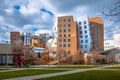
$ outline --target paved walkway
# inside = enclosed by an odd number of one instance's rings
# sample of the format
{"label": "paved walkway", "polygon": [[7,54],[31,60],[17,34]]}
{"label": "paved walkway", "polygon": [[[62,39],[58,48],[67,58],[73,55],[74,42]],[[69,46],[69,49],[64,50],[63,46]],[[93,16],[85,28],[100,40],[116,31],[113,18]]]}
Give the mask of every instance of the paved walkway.
{"label": "paved walkway", "polygon": [[71,71],[61,72],[48,74],[37,75],[33,76],[29,76],[16,78],[6,79],[4,80],[30,80],[37,79],[50,77],[63,75],[76,73],[81,72],[83,72],[93,70],[100,70],[105,67],[96,67],[98,68],[94,68],[84,69],[76,69]]}

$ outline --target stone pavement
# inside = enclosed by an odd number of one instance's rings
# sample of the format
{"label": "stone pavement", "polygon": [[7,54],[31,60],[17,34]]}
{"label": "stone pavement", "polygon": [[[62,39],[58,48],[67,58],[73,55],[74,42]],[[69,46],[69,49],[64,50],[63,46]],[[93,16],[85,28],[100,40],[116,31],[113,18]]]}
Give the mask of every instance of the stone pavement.
{"label": "stone pavement", "polygon": [[69,71],[61,72],[48,74],[37,75],[31,76],[21,77],[17,78],[5,79],[6,80],[32,80],[37,79],[50,77],[63,75],[76,73],[81,72],[83,72],[93,70],[100,70],[104,68],[105,67],[98,67],[96,68],[81,69],[77,69]]}

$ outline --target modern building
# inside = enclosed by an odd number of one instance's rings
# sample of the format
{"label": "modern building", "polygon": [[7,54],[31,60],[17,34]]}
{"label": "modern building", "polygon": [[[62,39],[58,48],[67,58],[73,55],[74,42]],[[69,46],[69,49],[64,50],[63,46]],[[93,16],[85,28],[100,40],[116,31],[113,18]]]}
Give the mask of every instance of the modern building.
{"label": "modern building", "polygon": [[103,19],[102,21],[100,17],[95,17],[93,18],[89,18],[89,23],[91,35],[92,45],[92,50],[95,50],[104,51],[104,24]]}
{"label": "modern building", "polygon": [[35,35],[31,35],[30,38],[30,46],[32,47],[41,48],[45,48],[45,43],[41,41],[41,38],[40,37]]}
{"label": "modern building", "polygon": [[104,50],[106,50],[114,48],[114,40],[104,40]]}
{"label": "modern building", "polygon": [[91,39],[90,30],[88,18],[87,16],[81,16],[83,17],[78,17],[77,19],[77,23],[79,27],[80,31],[79,41],[80,40],[79,42],[81,43],[79,45],[83,52],[86,53],[90,53],[91,47]]}
{"label": "modern building", "polygon": [[116,33],[118,34],[114,34],[114,47],[117,48],[117,46],[120,50],[120,34]]}
{"label": "modern building", "polygon": [[10,32],[10,44],[15,44],[17,40],[18,41],[21,40],[20,33],[21,32]]}
{"label": "modern building", "polygon": [[24,45],[24,46],[28,44],[30,45],[30,39],[31,33],[27,33],[23,32],[22,34],[22,38]]}
{"label": "modern building", "polygon": [[46,43],[49,38],[49,34],[47,33],[43,33],[45,34],[40,34],[39,37],[40,37],[40,41]]}
{"label": "modern building", "polygon": [[58,26],[57,24],[58,30],[57,45],[57,51],[61,50],[59,49],[64,49],[64,50],[69,52],[74,55],[77,51],[79,47],[79,43],[78,38],[79,36],[78,31],[78,27],[76,22],[74,21],[73,16],[60,16],[62,17],[58,17]]}
{"label": "modern building", "polygon": [[[13,56],[7,56],[7,54],[11,54],[13,52],[11,51],[11,45],[10,44],[0,44],[0,64],[2,65],[2,64],[6,64],[6,62],[8,62],[8,64],[12,64],[13,61],[12,61],[13,60]],[[2,55],[2,54],[5,54],[5,55]],[[5,56],[6,55],[6,56]],[[7,60],[7,61],[6,61]]]}

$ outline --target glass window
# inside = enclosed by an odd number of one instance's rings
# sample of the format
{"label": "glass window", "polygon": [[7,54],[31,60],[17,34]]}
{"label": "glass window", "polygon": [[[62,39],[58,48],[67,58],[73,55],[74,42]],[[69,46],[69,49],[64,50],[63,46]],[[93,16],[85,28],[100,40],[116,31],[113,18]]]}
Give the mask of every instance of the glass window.
{"label": "glass window", "polygon": [[88,35],[85,35],[85,38],[88,38]]}
{"label": "glass window", "polygon": [[66,44],[64,44],[64,47],[66,47]]}
{"label": "glass window", "polygon": [[84,33],[87,33],[87,30],[85,30]]}
{"label": "glass window", "polygon": [[83,36],[80,36],[80,38],[83,38]]}
{"label": "glass window", "polygon": [[68,19],[68,22],[71,22],[71,19]]}
{"label": "glass window", "polygon": [[70,25],[72,24],[68,24],[68,27],[72,26]]}
{"label": "glass window", "polygon": [[70,33],[69,35],[68,33],[68,37],[71,37]]}
{"label": "glass window", "polygon": [[87,45],[85,45],[85,48],[87,48]]}
{"label": "glass window", "polygon": [[66,27],[66,24],[64,24],[64,27]]}
{"label": "glass window", "polygon": [[94,27],[94,24],[92,22],[92,27]]}
{"label": "glass window", "polygon": [[83,43],[83,40],[81,40],[81,43]]}
{"label": "glass window", "polygon": [[60,24],[60,29],[62,26],[62,24]]}
{"label": "glass window", "polygon": [[66,39],[64,39],[64,42],[66,42]]}
{"label": "glass window", "polygon": [[83,48],[83,45],[81,45],[81,48]]}
{"label": "glass window", "polygon": [[59,31],[62,32],[62,29]]}
{"label": "glass window", "polygon": [[82,31],[80,31],[80,34],[82,34]]}
{"label": "glass window", "polygon": [[68,47],[70,47],[70,44],[68,44]]}
{"label": "glass window", "polygon": [[59,21],[60,22],[62,22],[61,18]]}
{"label": "glass window", "polygon": [[85,43],[88,43],[88,40],[85,40]]}
{"label": "glass window", "polygon": [[96,23],[96,27],[98,27],[98,23]]}
{"label": "glass window", "polygon": [[64,37],[66,37],[66,34],[64,34]]}
{"label": "glass window", "polygon": [[98,45],[96,45],[96,49],[99,49]]}
{"label": "glass window", "polygon": [[79,22],[79,25],[81,25],[81,22]]}
{"label": "glass window", "polygon": [[86,24],[86,21],[84,21],[84,24]]}
{"label": "glass window", "polygon": [[85,29],[88,27],[85,25],[84,28]]}
{"label": "glass window", "polygon": [[68,29],[68,32],[72,31],[70,30],[72,29]]}
{"label": "glass window", "polygon": [[64,19],[64,22],[66,22],[66,19]]}
{"label": "glass window", "polygon": [[68,39],[68,42],[70,42],[70,39]]}
{"label": "glass window", "polygon": [[60,37],[62,37],[62,34],[60,34]]}
{"label": "glass window", "polygon": [[64,29],[64,32],[66,32],[66,29]]}
{"label": "glass window", "polygon": [[62,42],[62,39],[59,39],[59,42]]}
{"label": "glass window", "polygon": [[62,47],[62,44],[59,44],[59,47]]}

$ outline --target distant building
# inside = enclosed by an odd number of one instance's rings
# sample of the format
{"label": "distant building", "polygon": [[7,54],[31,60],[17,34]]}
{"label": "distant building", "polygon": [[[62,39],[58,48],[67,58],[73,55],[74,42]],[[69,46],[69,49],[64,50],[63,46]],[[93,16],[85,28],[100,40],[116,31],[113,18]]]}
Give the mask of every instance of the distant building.
{"label": "distant building", "polygon": [[10,44],[15,44],[17,40],[18,41],[21,40],[20,33],[21,32],[10,32]]}
{"label": "distant building", "polygon": [[79,45],[83,52],[86,53],[90,53],[91,47],[91,39],[90,30],[88,18],[87,16],[81,16],[83,17],[78,17],[77,19],[77,23],[79,27],[80,31],[79,35],[80,33],[79,40],[80,44]]}
{"label": "distant building", "polygon": [[27,33],[23,32],[22,34],[22,38],[24,46],[28,44],[30,45],[30,39],[31,33]]}
{"label": "distant building", "polygon": [[[11,45],[10,44],[0,44],[0,54],[11,54],[12,52],[11,52]],[[8,64],[12,64],[13,63],[13,56],[8,56],[8,59],[7,56],[2,56],[2,55],[0,55],[0,64],[6,64],[6,62],[8,61]],[[6,60],[8,60],[6,61]]]}
{"label": "distant building", "polygon": [[114,34],[114,47],[116,47],[117,49],[117,46],[120,50],[120,34]]}
{"label": "distant building", "polygon": [[114,40],[104,40],[104,50],[106,50],[111,49],[115,47],[114,44]]}
{"label": "distant building", "polygon": [[57,23],[58,30],[57,45],[57,51],[61,50],[59,49],[64,49],[64,50],[69,52],[73,54],[73,55],[77,52],[79,47],[78,32],[78,27],[76,22],[74,21],[73,16],[60,16],[62,17],[58,17],[58,25]]}
{"label": "distant building", "polygon": [[104,24],[103,19],[102,21],[100,17],[95,17],[93,18],[89,18],[89,23],[91,35],[92,45],[92,50],[97,50],[104,51]]}

